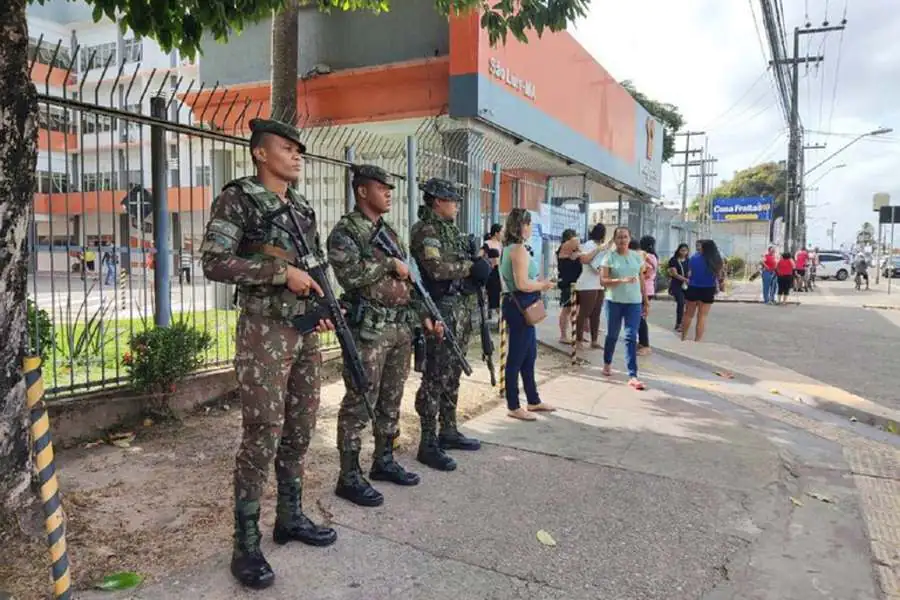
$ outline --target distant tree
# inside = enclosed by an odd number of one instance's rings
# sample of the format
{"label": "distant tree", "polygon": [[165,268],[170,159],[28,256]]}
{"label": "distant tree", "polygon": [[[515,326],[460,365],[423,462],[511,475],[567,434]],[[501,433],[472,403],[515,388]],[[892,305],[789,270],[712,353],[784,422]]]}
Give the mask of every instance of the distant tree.
{"label": "distant tree", "polygon": [[649,98],[641,92],[636,89],[631,80],[625,80],[620,83],[632,96],[632,97],[652,115],[663,123],[664,134],[663,141],[663,162],[667,162],[674,156],[675,150],[674,134],[684,126],[684,119],[677,106],[669,103],[662,103]]}
{"label": "distant tree", "polygon": [[860,231],[857,234],[857,244],[862,246],[875,244],[875,228],[871,223],[865,222],[861,227]]}
{"label": "distant tree", "polygon": [[767,162],[736,172],[732,179],[724,181],[710,192],[707,198],[726,197],[730,198],[739,197],[770,196],[775,198],[775,212],[779,212],[784,202],[787,180],[787,173],[784,165],[776,162]]}

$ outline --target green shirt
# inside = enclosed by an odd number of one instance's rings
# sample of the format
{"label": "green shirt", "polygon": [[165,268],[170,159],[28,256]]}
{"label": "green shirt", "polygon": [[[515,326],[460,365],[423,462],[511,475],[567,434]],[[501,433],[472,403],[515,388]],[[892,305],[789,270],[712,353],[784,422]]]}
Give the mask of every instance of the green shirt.
{"label": "green shirt", "polygon": [[613,279],[622,279],[630,277],[638,278],[632,283],[621,283],[607,288],[606,299],[612,302],[627,304],[642,304],[642,296],[640,287],[639,276],[643,261],[641,255],[637,252],[630,250],[624,256],[619,254],[616,250],[611,250],[605,256],[600,267],[608,267],[610,272],[609,277]]}
{"label": "green shirt", "polygon": [[[505,247],[502,252],[499,269],[500,275],[505,285],[505,288],[507,292],[519,291],[516,287],[513,272],[513,268],[511,256],[511,251],[517,244]],[[528,278],[534,280],[538,274],[538,266],[533,258],[529,260]]]}

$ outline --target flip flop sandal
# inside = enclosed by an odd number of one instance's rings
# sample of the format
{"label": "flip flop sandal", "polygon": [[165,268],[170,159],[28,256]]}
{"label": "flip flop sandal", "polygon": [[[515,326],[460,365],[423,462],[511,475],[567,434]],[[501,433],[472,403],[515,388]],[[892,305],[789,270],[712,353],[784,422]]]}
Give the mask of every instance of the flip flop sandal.
{"label": "flip flop sandal", "polygon": [[514,419],[525,421],[533,421],[537,420],[537,417],[533,415],[528,412],[521,413],[517,413],[513,411],[508,411],[507,416]]}
{"label": "flip flop sandal", "polygon": [[633,380],[629,381],[628,385],[634,389],[640,391],[646,390],[646,387],[642,382]]}
{"label": "flip flop sandal", "polygon": [[535,405],[529,405],[527,410],[531,412],[553,412],[557,410],[555,407],[547,405],[542,403]]}

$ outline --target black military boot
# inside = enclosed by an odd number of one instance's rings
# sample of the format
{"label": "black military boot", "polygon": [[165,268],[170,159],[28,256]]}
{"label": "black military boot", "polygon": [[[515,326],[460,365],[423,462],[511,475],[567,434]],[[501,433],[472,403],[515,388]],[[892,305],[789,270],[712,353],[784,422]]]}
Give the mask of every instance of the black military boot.
{"label": "black military boot", "polygon": [[284,481],[278,480],[276,519],[272,537],[276,543],[283,545],[290,541],[299,541],[312,546],[327,546],[333,544],[337,538],[337,532],[332,528],[316,525],[302,512],[302,490],[300,478],[292,478]]}
{"label": "black military boot", "polygon": [[442,415],[440,427],[439,444],[442,449],[449,450],[455,450],[476,451],[480,449],[481,445],[480,441],[474,438],[467,437],[458,431],[456,420],[455,411],[450,414]]}
{"label": "black military boot", "polygon": [[260,506],[259,501],[236,501],[234,515],[235,521],[233,554],[231,564],[231,571],[234,577],[244,586],[254,589],[263,589],[268,587],[275,581],[275,574],[260,550],[260,532],[258,523],[260,514]]}
{"label": "black military boot", "polygon": [[336,495],[360,506],[373,507],[382,505],[384,501],[383,495],[374,488],[363,476],[359,464],[359,450],[340,450],[340,456],[341,470],[335,491]]}
{"label": "black military boot", "polygon": [[372,480],[381,481],[388,481],[403,486],[415,486],[421,481],[418,475],[407,471],[398,463],[394,460],[393,451],[396,435],[383,438],[376,436],[376,440],[373,464],[369,474]]}
{"label": "black military boot", "polygon": [[434,426],[433,424],[429,427],[423,424],[420,442],[417,455],[417,460],[422,463],[434,469],[444,471],[452,471],[456,469],[457,465],[455,460],[444,452],[438,442]]}

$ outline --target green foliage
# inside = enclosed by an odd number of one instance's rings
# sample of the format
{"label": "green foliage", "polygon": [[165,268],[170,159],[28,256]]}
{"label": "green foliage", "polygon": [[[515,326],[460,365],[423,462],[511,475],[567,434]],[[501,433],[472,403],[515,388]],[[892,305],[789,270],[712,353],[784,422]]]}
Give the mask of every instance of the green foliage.
{"label": "green foliage", "polygon": [[[130,28],[137,36],[154,38],[166,53],[176,48],[184,55],[192,58],[201,51],[200,44],[204,34],[210,35],[222,43],[233,33],[240,33],[247,25],[255,23],[281,10],[290,2],[298,2],[302,6],[316,7],[319,11],[327,13],[333,10],[383,12],[390,11],[390,2],[385,0],[181,0],[177,2],[169,0],[85,0],[93,9],[93,20],[98,21],[105,17],[118,23],[123,31]],[[480,25],[488,31],[491,44],[495,45],[501,40],[505,43],[509,33],[522,42],[528,42],[527,31],[534,30],[540,37],[545,30],[558,31],[566,29],[568,24],[586,15],[590,0],[559,0],[552,2],[537,0],[501,0],[495,4],[474,0],[434,0],[437,10],[444,15],[458,14],[480,8],[483,12]],[[46,0],[28,0],[42,4]]]}
{"label": "green foliage", "polygon": [[131,339],[129,345],[131,351],[123,357],[133,387],[140,391],[156,394],[167,394],[175,391],[175,384],[189,374],[197,370],[203,363],[203,354],[212,344],[212,338],[209,333],[195,329],[182,320],[166,328],[151,328],[136,334]]}
{"label": "green foliage", "polygon": [[730,256],[725,259],[727,272],[731,277],[743,277],[746,265],[746,264],[744,259],[738,256]]}
{"label": "green foliage", "polygon": [[45,310],[37,308],[33,300],[29,298],[27,301],[27,354],[31,356],[40,356],[42,363],[46,364],[49,353],[55,343],[53,325],[49,316]]}
{"label": "green foliage", "polygon": [[99,360],[105,347],[113,342],[115,337],[114,332],[109,326],[106,316],[112,308],[112,303],[104,303],[82,321],[82,316],[87,310],[87,299],[90,295],[90,290],[81,305],[74,320],[67,322],[64,326],[64,333],[58,346],[59,350],[75,364],[88,364],[93,360]]}
{"label": "green foliage", "polygon": [[649,98],[641,92],[636,89],[630,80],[625,80],[620,83],[631,95],[643,107],[653,116],[662,122],[664,131],[662,160],[667,163],[675,154],[675,143],[674,134],[684,126],[684,119],[677,106],[669,103],[662,103]]}
{"label": "green foliage", "polygon": [[775,162],[767,162],[737,172],[731,180],[725,181],[718,186],[709,194],[709,198],[724,197],[728,198],[737,197],[770,196],[775,198],[775,206],[783,205],[787,181],[787,174],[784,166]]}

